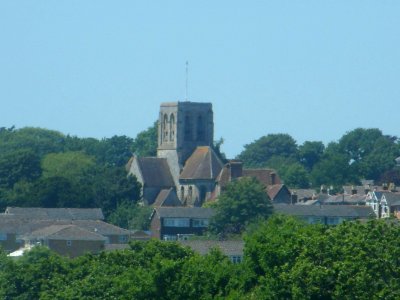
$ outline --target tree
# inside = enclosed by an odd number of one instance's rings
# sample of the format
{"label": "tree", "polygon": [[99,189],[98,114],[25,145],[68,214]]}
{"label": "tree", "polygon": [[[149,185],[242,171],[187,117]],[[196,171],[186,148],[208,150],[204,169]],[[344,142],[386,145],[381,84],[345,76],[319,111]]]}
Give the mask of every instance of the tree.
{"label": "tree", "polygon": [[10,152],[0,153],[0,187],[11,188],[15,185],[14,184],[21,180],[32,181],[40,177],[42,171],[40,163],[40,157],[36,153],[29,149],[20,149]]}
{"label": "tree", "polygon": [[322,142],[318,141],[306,141],[303,143],[304,144],[299,146],[299,154],[300,162],[303,164],[307,171],[311,171],[313,167],[321,158],[324,152],[325,148],[324,144]]}
{"label": "tree", "polygon": [[210,226],[211,230],[218,233],[227,234],[239,234],[251,223],[256,222],[260,220],[267,219],[272,212],[272,205],[263,185],[254,178],[246,177],[232,182],[227,185],[226,189],[217,200],[214,206],[215,210],[215,216],[212,218]]}
{"label": "tree", "polygon": [[299,163],[293,163],[288,165],[284,165],[281,169],[278,169],[280,176],[283,180],[285,184],[286,185],[291,188],[309,188],[310,184],[309,174],[303,166]]}
{"label": "tree", "polygon": [[124,201],[117,205],[116,209],[110,214],[107,220],[111,223],[120,227],[128,229],[149,230],[150,224],[150,216],[152,212],[153,208],[150,206],[142,206],[136,203]]}
{"label": "tree", "polygon": [[297,159],[298,153],[296,142],[290,135],[286,134],[270,134],[260,138],[252,143],[244,146],[245,149],[238,155],[238,158],[243,161],[244,165],[248,167],[264,167],[268,165],[268,161],[274,156],[278,156],[286,158],[292,158]]}
{"label": "tree", "polygon": [[153,126],[148,128],[148,129],[139,133],[133,141],[133,152],[135,155],[143,157],[144,156],[156,156],[157,152],[158,140],[158,121],[154,122]]}
{"label": "tree", "polygon": [[394,159],[400,155],[400,147],[397,143],[398,137],[383,135],[381,130],[374,128],[370,129],[358,128],[345,134],[339,141],[340,150],[349,157],[349,163],[354,164],[358,172],[357,174],[360,178],[364,178],[378,180],[379,178],[384,172],[393,168],[395,164]]}

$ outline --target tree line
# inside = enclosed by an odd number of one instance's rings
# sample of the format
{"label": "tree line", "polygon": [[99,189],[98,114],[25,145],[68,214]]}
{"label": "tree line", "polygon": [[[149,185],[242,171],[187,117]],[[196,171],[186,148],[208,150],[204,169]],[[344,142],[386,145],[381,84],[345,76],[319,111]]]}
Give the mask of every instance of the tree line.
{"label": "tree line", "polygon": [[373,180],[378,183],[391,183],[400,184],[400,171],[396,166],[395,159],[400,156],[400,143],[397,137],[383,134],[381,130],[374,128],[370,129],[358,128],[345,134],[336,142],[331,142],[326,146],[320,141],[306,141],[301,145],[297,145],[296,141],[288,134],[270,134],[262,137],[251,143],[244,146],[244,150],[236,158],[243,160],[245,167],[254,168],[268,167],[277,169],[280,176],[289,187],[298,188],[306,188],[310,187],[317,188],[324,184],[339,187],[346,184],[359,184],[362,179]]}
{"label": "tree line", "polygon": [[27,127],[19,129],[12,128],[0,128],[0,209],[4,210],[5,206],[38,207],[78,207],[83,208],[98,207],[102,208],[106,218],[119,225],[128,225],[127,215],[134,216],[139,223],[130,226],[143,227],[149,210],[138,208],[137,203],[140,198],[140,184],[135,177],[127,177],[125,166],[133,153],[145,156],[154,155],[157,143],[157,130],[155,124],[147,130],[139,134],[135,139],[125,136],[114,136],[110,138],[97,139],[91,138],[80,138],[45,129]]}
{"label": "tree line", "polygon": [[152,240],[147,242],[131,242],[129,249],[103,252],[98,255],[86,255],[73,259],[61,257],[42,247],[36,247],[18,260],[13,260],[0,251],[0,299],[9,299],[258,299],[399,299],[400,295],[400,228],[397,223],[380,220],[372,220],[365,223],[355,222],[346,222],[335,227],[328,227],[320,225],[309,225],[293,218],[276,215],[261,224],[254,230],[245,235],[244,259],[242,263],[234,264],[216,249],[203,257],[177,243]]}

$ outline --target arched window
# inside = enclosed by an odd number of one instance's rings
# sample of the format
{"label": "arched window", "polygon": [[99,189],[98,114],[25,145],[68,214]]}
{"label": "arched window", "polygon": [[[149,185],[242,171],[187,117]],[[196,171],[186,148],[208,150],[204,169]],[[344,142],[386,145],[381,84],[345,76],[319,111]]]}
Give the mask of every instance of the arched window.
{"label": "arched window", "polygon": [[200,202],[201,204],[205,202],[206,198],[207,190],[205,186],[201,186],[200,189]]}
{"label": "arched window", "polygon": [[163,139],[164,141],[168,141],[168,118],[167,114],[164,114],[163,123],[163,131],[164,129],[163,135]]}
{"label": "arched window", "polygon": [[193,128],[191,116],[188,113],[185,117],[184,132],[184,141],[191,141],[194,139],[192,138],[193,132]]}
{"label": "arched window", "polygon": [[205,139],[205,132],[203,116],[201,115],[199,115],[197,119],[197,138],[196,136],[197,141],[204,141]]}
{"label": "arched window", "polygon": [[174,114],[171,114],[170,117],[170,130],[169,128],[170,136],[170,141],[174,141],[175,137],[175,119]]}
{"label": "arched window", "polygon": [[189,186],[188,193],[188,200],[192,200],[193,195],[193,191],[192,186]]}
{"label": "arched window", "polygon": [[184,186],[181,186],[180,193],[181,202],[182,201],[184,201],[185,191]]}

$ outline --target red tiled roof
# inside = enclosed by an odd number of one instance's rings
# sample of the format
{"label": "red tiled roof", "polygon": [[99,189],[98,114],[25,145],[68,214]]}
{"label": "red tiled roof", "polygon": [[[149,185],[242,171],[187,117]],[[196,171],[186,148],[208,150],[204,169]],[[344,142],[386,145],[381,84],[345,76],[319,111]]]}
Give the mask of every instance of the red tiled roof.
{"label": "red tiled roof", "polygon": [[[281,181],[278,175],[275,170],[271,169],[244,169],[243,172],[243,176],[246,177],[251,177],[255,178],[261,182],[263,184],[267,186],[277,184],[281,184]],[[272,177],[274,177],[274,182],[272,182]]]}

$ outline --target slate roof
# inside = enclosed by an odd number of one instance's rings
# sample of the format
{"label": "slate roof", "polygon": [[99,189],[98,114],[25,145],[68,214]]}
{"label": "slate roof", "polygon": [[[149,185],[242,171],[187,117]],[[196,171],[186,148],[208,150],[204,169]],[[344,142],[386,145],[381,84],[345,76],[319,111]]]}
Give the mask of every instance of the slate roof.
{"label": "slate roof", "polygon": [[88,220],[104,220],[104,216],[100,208],[50,208],[28,207],[29,208],[21,207],[7,207],[4,214],[10,214],[18,216],[21,218],[30,219],[34,219],[38,220],[40,219],[55,220],[59,219],[60,220],[64,219],[71,220],[77,220],[81,219]]}
{"label": "slate roof", "polygon": [[274,206],[275,212],[288,215],[301,216],[334,217],[362,218],[369,218],[374,216],[374,212],[370,206],[364,206],[342,205],[292,205],[278,204]]}
{"label": "slate roof", "polygon": [[184,240],[179,242],[184,246],[190,247],[194,251],[202,255],[205,255],[210,252],[211,249],[218,249],[224,254],[228,256],[243,256],[244,242],[241,240],[228,240],[224,241],[212,240]]}
{"label": "slate roof", "polygon": [[75,225],[85,230],[104,235],[129,235],[130,231],[127,230],[100,220],[37,220],[22,218],[16,215],[12,215],[0,214],[0,232],[7,233],[14,233],[18,235],[26,235],[38,230],[54,225],[55,226],[62,226]]}
{"label": "slate roof", "polygon": [[400,195],[399,193],[387,192],[381,192],[381,194],[385,196],[388,206],[399,206],[400,204]]}
{"label": "slate roof", "polygon": [[200,146],[195,150],[185,163],[184,167],[180,175],[180,179],[215,179],[220,173],[223,167],[223,164],[214,151],[211,147],[207,146]]}
{"label": "slate roof", "polygon": [[298,202],[300,200],[306,200],[315,198],[317,194],[315,190],[311,189],[294,189],[293,188],[292,193],[297,195]]}
{"label": "slate roof", "polygon": [[24,238],[31,239],[38,239],[61,240],[82,240],[101,241],[105,241],[106,239],[105,237],[99,234],[86,230],[75,225],[51,225],[35,231],[34,231]]}
{"label": "slate roof", "polygon": [[[267,186],[275,184],[281,184],[281,181],[278,175],[275,170],[271,169],[243,169],[243,177],[251,177],[255,178],[261,182],[263,184]],[[271,179],[271,175],[274,174],[275,178],[275,182],[273,183]]]}
{"label": "slate roof", "polygon": [[356,194],[352,195],[346,194],[341,194],[337,195],[332,195],[323,201],[324,204],[355,204],[353,205],[360,204],[365,204],[366,202],[367,195],[365,194]]}
{"label": "slate roof", "polygon": [[368,190],[368,192],[371,188],[367,186],[343,186],[344,193],[347,194],[351,195],[353,190],[355,190],[357,195],[364,195],[367,193],[364,191]]}
{"label": "slate roof", "polygon": [[175,186],[166,158],[146,157],[136,157],[139,168],[142,175],[143,180],[144,184],[148,187],[152,187],[167,188]]}
{"label": "slate roof", "polygon": [[159,218],[205,218],[203,219],[211,218],[214,214],[214,209],[210,208],[194,207],[159,207],[154,209],[153,214],[157,214]]}
{"label": "slate roof", "polygon": [[171,189],[164,189],[160,191],[154,203],[153,204],[154,207],[169,206],[173,207],[182,206],[182,204],[178,198],[174,189],[170,188]]}

